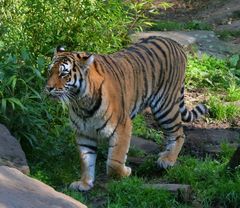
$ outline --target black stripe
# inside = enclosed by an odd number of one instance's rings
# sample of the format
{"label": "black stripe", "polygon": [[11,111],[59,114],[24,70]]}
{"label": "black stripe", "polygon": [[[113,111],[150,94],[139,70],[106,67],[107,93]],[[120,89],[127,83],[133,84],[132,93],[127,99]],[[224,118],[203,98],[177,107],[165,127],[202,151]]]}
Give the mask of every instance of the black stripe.
{"label": "black stripe", "polygon": [[[141,63],[142,70],[141,70],[143,73],[144,89],[145,92],[143,96],[146,97],[146,94],[148,90],[148,86],[147,73],[146,71],[147,67],[146,62],[147,64],[147,62],[145,58],[141,52],[136,48],[132,48],[134,47],[130,48],[132,49],[131,51],[137,54],[137,60],[138,58],[140,65]],[[138,56],[141,58],[140,60],[138,57]],[[143,59],[143,63],[142,61]]]}
{"label": "black stripe", "polygon": [[183,112],[181,112],[181,114],[184,118],[186,116],[189,111],[185,108]]}
{"label": "black stripe", "polygon": [[182,139],[186,138],[182,135],[178,136],[177,136],[175,140],[176,141],[180,139],[180,138],[184,138]]}
{"label": "black stripe", "polygon": [[75,123],[75,119],[74,121],[73,119],[70,115],[70,119],[72,123],[75,127],[77,130],[78,128],[78,126],[76,122]]}
{"label": "black stripe", "polygon": [[[86,151],[88,152],[83,152],[84,156],[86,154],[96,154],[95,150],[94,152],[92,151]],[[80,146],[81,146],[81,145],[80,144]]]}
{"label": "black stripe", "polygon": [[192,112],[195,118],[199,117],[198,116],[197,112],[196,112],[194,108],[191,112]]}
{"label": "black stripe", "polygon": [[[135,93],[136,91],[135,95],[134,100],[134,105],[131,111],[130,116],[134,118],[133,111],[134,113],[137,108],[137,105],[139,97],[140,97],[139,93],[139,89],[141,88],[138,87],[139,81],[139,75],[137,69],[140,68],[135,66],[132,68],[133,76],[133,80],[134,78],[133,83]],[[126,58],[127,61],[132,63],[128,58],[129,55],[135,63],[136,64],[139,66],[139,63],[135,56],[129,51],[127,51],[126,54],[127,55]]]}
{"label": "black stripe", "polygon": [[[171,118],[161,122],[160,120],[159,123],[161,125],[169,124],[175,122],[175,121],[179,115],[179,114],[178,110],[175,115]],[[163,128],[164,128],[164,127],[163,126]]]}
{"label": "black stripe", "polygon": [[124,163],[118,160],[110,158],[108,158],[108,159],[116,162],[121,164],[125,164]]}
{"label": "black stripe", "polygon": [[164,130],[168,132],[172,132],[171,133],[178,131],[181,127],[182,129],[182,123],[178,123],[173,126],[169,127],[166,128],[165,126]]}
{"label": "black stripe", "polygon": [[185,105],[184,100],[181,100],[180,104],[179,105],[180,108],[183,108]]}
{"label": "black stripe", "polygon": [[196,106],[195,109],[203,115],[204,113],[200,107],[198,106]]}
{"label": "black stripe", "polygon": [[79,146],[86,147],[92,150],[97,151],[98,148],[95,146],[84,144],[78,144]]}
{"label": "black stripe", "polygon": [[[124,57],[128,64],[130,64],[132,69],[131,71],[133,74],[133,85],[135,93],[136,96],[134,97],[136,98],[134,104],[133,108],[131,109],[130,118],[132,119],[136,116],[136,112],[133,116],[133,112],[137,111],[136,110],[136,108],[137,100],[136,100],[139,96],[139,91],[138,82],[136,82],[136,77],[138,80],[138,74],[136,74],[135,66],[133,64],[131,60],[129,60],[129,57],[131,56],[133,59],[134,60],[136,59],[128,52],[125,52],[125,56]],[[130,54],[130,56],[128,55]]]}
{"label": "black stripe", "polygon": [[[173,109],[175,104],[173,101],[172,104],[168,109],[169,110],[166,110],[163,114],[158,117],[156,117],[156,119],[160,119],[160,120],[167,116]],[[155,117],[156,115],[156,114],[160,113],[161,109],[161,107],[155,112],[154,113]]]}
{"label": "black stripe", "polygon": [[102,103],[102,87],[104,82],[101,83],[98,93],[99,91],[99,94],[97,94],[97,98],[96,98],[92,100],[96,100],[93,107],[89,110],[90,109],[84,109],[87,114],[88,115],[84,118],[88,117],[92,117],[94,114],[100,107]]}
{"label": "black stripe", "polygon": [[104,60],[108,67],[108,68],[117,81],[119,83],[121,96],[120,97],[122,106],[121,107],[122,113],[121,113],[122,115],[125,109],[125,104],[124,99],[126,92],[124,95],[123,90],[125,87],[126,89],[125,83],[123,83],[123,79],[121,78],[120,77],[118,73],[116,72],[121,71],[119,67],[118,66],[116,67],[120,70],[115,70],[113,67],[112,63],[115,64],[114,62],[108,62],[112,60],[109,56],[101,56]]}
{"label": "black stripe", "polygon": [[74,60],[73,65],[73,71],[76,72],[76,64]]}
{"label": "black stripe", "polygon": [[96,129],[97,133],[98,132],[104,129],[111,118],[112,118],[113,113],[113,111],[107,120],[106,120],[102,126]]}
{"label": "black stripe", "polygon": [[[156,67],[153,61],[153,54],[149,48],[143,45],[136,45],[145,51],[147,53],[149,62],[150,62],[151,68],[151,74],[152,74],[151,78],[152,86],[152,90],[154,89],[155,83],[156,75],[155,73],[157,72]],[[158,61],[159,63],[159,60]]]}
{"label": "black stripe", "polygon": [[181,95],[184,95],[184,87],[182,87],[181,90]]}
{"label": "black stripe", "polygon": [[115,127],[112,133],[109,137],[109,139],[114,135],[120,122],[121,118],[119,118]]}

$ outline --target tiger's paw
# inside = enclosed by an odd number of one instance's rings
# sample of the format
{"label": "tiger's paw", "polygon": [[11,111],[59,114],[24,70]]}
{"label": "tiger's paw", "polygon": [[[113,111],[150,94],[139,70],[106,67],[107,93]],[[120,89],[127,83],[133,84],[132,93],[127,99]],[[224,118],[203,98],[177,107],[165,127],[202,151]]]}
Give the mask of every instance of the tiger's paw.
{"label": "tiger's paw", "polygon": [[130,167],[125,166],[125,170],[123,176],[123,177],[127,177],[130,176],[132,171]]}
{"label": "tiger's paw", "polygon": [[160,153],[160,156],[158,160],[157,159],[157,163],[158,167],[162,169],[166,169],[173,166],[175,164],[176,160],[177,159],[172,156],[168,154],[170,153],[168,152],[162,152],[164,153]]}
{"label": "tiger's paw", "polygon": [[120,166],[116,167],[109,166],[107,172],[108,176],[119,177],[126,177],[130,176],[132,171],[130,167],[125,166],[121,167]]}
{"label": "tiger's paw", "polygon": [[74,181],[76,182],[71,183],[69,187],[70,190],[77,191],[89,191],[92,187],[93,189],[94,184],[93,186],[93,182],[78,181]]}

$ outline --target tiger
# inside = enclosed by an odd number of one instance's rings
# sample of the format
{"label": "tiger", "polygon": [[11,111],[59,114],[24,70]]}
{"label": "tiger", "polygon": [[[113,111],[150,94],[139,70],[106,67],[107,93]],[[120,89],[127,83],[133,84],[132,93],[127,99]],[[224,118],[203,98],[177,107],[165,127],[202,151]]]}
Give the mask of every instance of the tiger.
{"label": "tiger", "polygon": [[98,144],[100,140],[106,140],[108,143],[108,154],[106,164],[106,171],[108,176],[123,177],[128,177],[131,173],[131,168],[125,165],[130,144],[132,129],[132,120],[138,113],[149,107],[154,117],[162,129],[164,137],[167,141],[165,150],[159,154],[157,162],[159,167],[165,169],[174,165],[183,145],[185,136],[183,130],[182,122],[191,122],[199,118],[208,112],[207,107],[203,104],[199,104],[190,111],[186,108],[184,100],[184,82],[187,57],[181,45],[171,39],[158,36],[153,36],[145,38],[130,46],[112,54],[98,54],[83,52],[67,51],[62,47],[56,47],[49,69],[49,74],[46,86],[47,94],[51,97],[59,99],[68,106],[70,121],[76,132],[76,143],[80,154],[81,168],[81,177],[79,181],[72,182],[68,188],[78,191],[88,191],[94,186],[97,151]]}

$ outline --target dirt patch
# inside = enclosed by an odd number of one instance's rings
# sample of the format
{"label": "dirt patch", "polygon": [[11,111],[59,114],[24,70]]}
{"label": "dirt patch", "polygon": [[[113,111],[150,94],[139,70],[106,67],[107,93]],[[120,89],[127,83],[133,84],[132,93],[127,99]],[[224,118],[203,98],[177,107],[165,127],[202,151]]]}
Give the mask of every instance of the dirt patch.
{"label": "dirt patch", "polygon": [[[196,20],[204,21],[215,25],[222,24],[231,24],[231,22],[240,18],[239,12],[240,8],[239,0],[231,0],[227,1],[219,0],[202,0],[196,1],[180,0],[166,0],[174,5],[172,7],[166,10],[160,9],[160,15],[157,17],[160,19],[167,19],[174,20],[182,22],[187,22],[195,19]],[[156,1],[157,4],[163,1]]]}

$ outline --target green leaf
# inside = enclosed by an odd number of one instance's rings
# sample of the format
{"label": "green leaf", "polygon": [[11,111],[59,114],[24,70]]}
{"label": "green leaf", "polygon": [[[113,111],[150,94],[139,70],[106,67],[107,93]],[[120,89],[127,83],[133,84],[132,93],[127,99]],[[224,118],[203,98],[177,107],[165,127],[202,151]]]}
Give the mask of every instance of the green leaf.
{"label": "green leaf", "polygon": [[240,61],[240,56],[237,54],[234,55],[229,58],[229,61],[231,65],[232,66],[236,67],[238,63],[239,59]]}
{"label": "green leaf", "polygon": [[7,98],[7,101],[11,103],[13,107],[14,108],[15,108],[15,104],[19,106],[23,111],[25,108],[24,106],[19,99],[13,97],[11,98]]}
{"label": "green leaf", "polygon": [[3,98],[1,102],[1,108],[3,113],[5,114],[6,112],[6,107],[7,103],[5,98]]}

